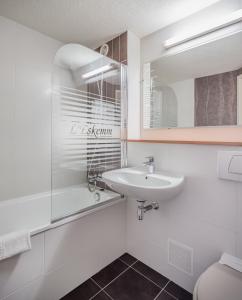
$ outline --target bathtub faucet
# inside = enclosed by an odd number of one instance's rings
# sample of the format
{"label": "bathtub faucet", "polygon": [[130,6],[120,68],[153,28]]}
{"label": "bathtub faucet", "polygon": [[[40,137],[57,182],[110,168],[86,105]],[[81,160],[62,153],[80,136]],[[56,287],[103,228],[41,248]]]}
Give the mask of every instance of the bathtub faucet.
{"label": "bathtub faucet", "polygon": [[98,180],[102,180],[102,176],[101,173],[96,173],[95,175],[89,176],[89,173],[88,176],[87,180],[88,182],[88,188],[90,192],[94,192],[96,189],[96,185]]}
{"label": "bathtub faucet", "polygon": [[94,174],[96,175],[88,176],[88,182],[93,183],[99,180],[102,180],[102,175],[103,174],[99,173]]}

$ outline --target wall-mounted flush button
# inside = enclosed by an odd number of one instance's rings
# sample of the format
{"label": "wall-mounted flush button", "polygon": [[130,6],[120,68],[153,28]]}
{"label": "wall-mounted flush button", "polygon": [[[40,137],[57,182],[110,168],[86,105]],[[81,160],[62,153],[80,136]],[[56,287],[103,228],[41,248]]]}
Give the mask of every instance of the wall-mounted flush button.
{"label": "wall-mounted flush button", "polygon": [[218,154],[218,159],[217,163],[218,171],[218,177],[222,179],[224,179],[236,181],[241,181],[242,183],[242,151],[219,151]]}
{"label": "wall-mounted flush button", "polygon": [[242,154],[238,155],[234,155],[232,156],[230,161],[229,164],[228,170],[230,174],[233,174],[242,175]]}

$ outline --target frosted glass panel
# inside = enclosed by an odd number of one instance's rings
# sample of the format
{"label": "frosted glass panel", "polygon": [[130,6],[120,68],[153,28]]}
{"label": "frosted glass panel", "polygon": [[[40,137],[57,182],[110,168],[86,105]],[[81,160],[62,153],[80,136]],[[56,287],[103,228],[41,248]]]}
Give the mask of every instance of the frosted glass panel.
{"label": "frosted glass panel", "polygon": [[52,217],[55,220],[101,203],[117,196],[117,194],[106,190],[106,185],[102,182],[101,175],[104,171],[121,167],[125,161],[126,137],[126,67],[87,48],[77,45],[65,45],[57,54],[55,62],[53,79],[52,130]]}

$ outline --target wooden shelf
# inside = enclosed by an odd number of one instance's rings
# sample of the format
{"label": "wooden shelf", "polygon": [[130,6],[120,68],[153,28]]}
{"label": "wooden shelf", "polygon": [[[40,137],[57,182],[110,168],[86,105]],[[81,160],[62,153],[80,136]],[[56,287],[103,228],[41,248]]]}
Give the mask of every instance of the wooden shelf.
{"label": "wooden shelf", "polygon": [[186,144],[205,145],[216,145],[233,146],[242,146],[242,142],[234,142],[216,141],[194,141],[176,140],[158,140],[140,139],[128,139],[128,142],[147,143],[154,143],[173,144]]}

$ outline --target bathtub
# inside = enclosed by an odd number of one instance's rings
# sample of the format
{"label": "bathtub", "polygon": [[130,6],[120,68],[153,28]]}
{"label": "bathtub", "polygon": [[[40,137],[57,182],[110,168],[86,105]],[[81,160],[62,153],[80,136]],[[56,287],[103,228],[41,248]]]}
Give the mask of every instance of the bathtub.
{"label": "bathtub", "polygon": [[27,230],[33,232],[39,229],[42,229],[50,225],[51,215],[51,195],[50,191],[45,193],[40,193],[22,197],[9,199],[9,200],[0,201],[0,235],[14,231],[22,229]]}
{"label": "bathtub", "polygon": [[76,219],[82,216],[110,205],[122,199],[119,194],[109,191],[102,191],[96,190],[94,193],[89,191],[86,184],[78,186],[72,186],[67,188],[56,190],[52,192],[40,193],[31,195],[8,200],[0,201],[0,235],[19,230],[29,230],[32,235],[40,232],[63,224]]}
{"label": "bathtub", "polygon": [[105,191],[97,190],[93,192],[90,192],[87,187],[87,184],[82,184],[84,185],[73,186],[59,190],[54,191],[52,194],[52,209],[51,207],[52,215],[52,221],[56,221],[71,215],[93,209],[114,200],[120,199],[120,195],[114,192],[106,190]]}

